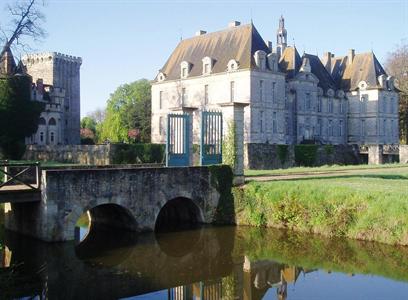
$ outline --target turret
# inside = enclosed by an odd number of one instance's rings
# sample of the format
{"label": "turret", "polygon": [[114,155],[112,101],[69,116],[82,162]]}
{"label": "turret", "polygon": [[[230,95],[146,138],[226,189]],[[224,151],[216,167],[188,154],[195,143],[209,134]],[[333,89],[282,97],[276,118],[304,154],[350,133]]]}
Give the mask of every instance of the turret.
{"label": "turret", "polygon": [[284,19],[282,15],[279,20],[279,27],[277,31],[277,53],[279,57],[281,56],[287,45],[287,31],[285,28],[284,23]]}

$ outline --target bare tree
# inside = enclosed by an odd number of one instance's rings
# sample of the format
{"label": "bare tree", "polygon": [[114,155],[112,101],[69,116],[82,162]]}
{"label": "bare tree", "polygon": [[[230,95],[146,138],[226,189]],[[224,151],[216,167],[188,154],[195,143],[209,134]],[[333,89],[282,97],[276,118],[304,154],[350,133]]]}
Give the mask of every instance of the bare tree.
{"label": "bare tree", "polygon": [[2,38],[4,45],[2,51],[1,49],[0,57],[3,57],[3,54],[14,45],[24,48],[28,46],[23,40],[27,37],[36,41],[42,39],[46,34],[42,26],[45,19],[39,8],[39,1],[44,5],[44,1],[38,0],[17,0],[11,5],[7,5],[7,9],[11,19],[7,27],[0,26],[0,30],[3,36]]}
{"label": "bare tree", "polygon": [[388,74],[394,76],[396,79],[396,87],[401,91],[400,96],[400,104],[399,108],[400,120],[400,139],[402,143],[408,143],[408,41],[404,40],[400,45],[399,44],[393,52],[389,53],[385,64],[386,68]]}

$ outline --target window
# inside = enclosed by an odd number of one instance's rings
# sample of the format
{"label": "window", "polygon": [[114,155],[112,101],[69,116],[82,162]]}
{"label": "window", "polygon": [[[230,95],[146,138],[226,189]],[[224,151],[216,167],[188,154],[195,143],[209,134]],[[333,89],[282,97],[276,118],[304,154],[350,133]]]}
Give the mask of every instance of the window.
{"label": "window", "polygon": [[186,88],[182,88],[181,99],[181,105],[184,106],[186,99]]}
{"label": "window", "polygon": [[259,88],[260,102],[264,101],[263,100],[263,80],[260,80],[259,84]]}
{"label": "window", "polygon": [[186,78],[188,77],[191,66],[191,64],[190,63],[186,61],[182,61],[180,65],[181,67],[181,78]]}
{"label": "window", "polygon": [[164,134],[164,120],[162,116],[160,116],[159,119],[159,134],[162,135]]}
{"label": "window", "polygon": [[41,117],[39,120],[39,125],[46,125],[46,123],[45,119]]}
{"label": "window", "polygon": [[163,105],[162,107],[163,102],[162,104],[163,98],[163,91],[160,91],[159,94],[159,109],[162,109]]}
{"label": "window", "polygon": [[187,68],[185,67],[183,68],[182,69],[182,78],[188,77],[187,76]]}
{"label": "window", "polygon": [[386,124],[387,122],[385,118],[383,121],[383,134],[385,137],[386,133],[386,126],[387,128]]}
{"label": "window", "polygon": [[202,59],[203,69],[203,75],[209,75],[211,73],[213,61],[210,57],[207,56]]}
{"label": "window", "polygon": [[205,65],[204,63],[204,73],[207,74],[210,72],[210,66],[207,62]]}
{"label": "window", "polygon": [[273,112],[273,133],[277,133],[277,122],[276,117],[277,119],[277,113],[275,112]]}
{"label": "window", "polygon": [[235,98],[235,83],[236,82],[232,81],[230,83],[230,102],[234,102]]}
{"label": "window", "polygon": [[311,95],[310,93],[306,93],[306,97],[305,102],[306,100],[305,106],[305,110],[310,110],[311,108]]}
{"label": "window", "polygon": [[209,102],[208,93],[208,85],[205,85],[204,88],[204,103],[206,106]]}
{"label": "window", "polygon": [[329,98],[328,103],[328,111],[329,113],[333,113],[333,99],[331,98]]}
{"label": "window", "polygon": [[229,72],[234,71],[238,69],[238,62],[233,59],[229,61],[227,65],[227,69]]}
{"label": "window", "polygon": [[286,135],[289,135],[290,133],[290,126],[289,119],[287,116],[285,119],[285,131]]}
{"label": "window", "polygon": [[343,135],[343,122],[341,119],[339,122],[339,136],[342,137]]}
{"label": "window", "polygon": [[367,96],[368,95],[362,95],[360,99],[360,113],[366,113]]}
{"label": "window", "polygon": [[328,127],[328,136],[332,137],[333,135],[333,131],[332,120],[329,120]]}
{"label": "window", "polygon": [[263,111],[260,111],[260,121],[259,119],[260,123],[260,132],[262,133],[264,132],[263,121]]}
{"label": "window", "polygon": [[344,102],[341,98],[339,101],[339,113],[342,113],[340,114],[344,113]]}
{"label": "window", "polygon": [[54,143],[54,132],[51,132],[50,135],[50,142],[53,143]]}
{"label": "window", "polygon": [[361,135],[363,138],[366,134],[365,121],[365,120],[361,120]]}
{"label": "window", "polygon": [[318,112],[322,112],[322,98],[320,95],[318,98],[317,110]]}
{"label": "window", "polygon": [[272,92],[271,90],[272,103],[275,103],[275,87],[276,83],[274,82],[272,82]]}
{"label": "window", "polygon": [[42,132],[40,132],[40,142],[43,142],[44,140],[44,133]]}
{"label": "window", "polygon": [[322,135],[322,121],[323,120],[319,119],[317,121],[317,135],[320,136]]}
{"label": "window", "polygon": [[395,135],[394,120],[391,120],[391,136],[393,137]]}

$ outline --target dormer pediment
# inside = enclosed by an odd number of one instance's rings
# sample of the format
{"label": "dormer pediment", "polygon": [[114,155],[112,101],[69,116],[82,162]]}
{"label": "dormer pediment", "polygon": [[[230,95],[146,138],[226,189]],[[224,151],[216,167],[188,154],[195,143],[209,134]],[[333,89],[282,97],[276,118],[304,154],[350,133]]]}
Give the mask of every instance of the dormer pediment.
{"label": "dormer pediment", "polygon": [[157,76],[158,83],[159,82],[161,82],[165,80],[166,79],[166,75],[162,72],[159,72]]}
{"label": "dormer pediment", "polygon": [[192,64],[190,62],[186,61],[182,61],[180,64],[180,78],[182,78],[183,79],[188,77],[192,67]]}
{"label": "dormer pediment", "polygon": [[238,70],[239,66],[239,62],[234,59],[232,59],[228,62],[227,67],[227,71],[230,72]]}
{"label": "dormer pediment", "polygon": [[262,71],[265,71],[266,69],[266,57],[267,55],[265,51],[259,50],[254,53],[254,57],[255,63],[258,69]]}

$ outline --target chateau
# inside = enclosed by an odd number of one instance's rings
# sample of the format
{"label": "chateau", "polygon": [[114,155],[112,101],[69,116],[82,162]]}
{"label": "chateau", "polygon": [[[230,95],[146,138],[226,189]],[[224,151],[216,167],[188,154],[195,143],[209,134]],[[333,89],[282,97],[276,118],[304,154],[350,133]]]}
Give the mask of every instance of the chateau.
{"label": "chateau", "polygon": [[289,46],[283,17],[281,16],[276,36],[276,46],[262,38],[253,24],[241,25],[238,21],[233,22],[224,30],[212,33],[197,31],[196,36],[180,42],[158,74],[152,86],[152,143],[165,143],[166,117],[170,111],[191,111],[193,118],[193,143],[199,143],[200,113],[204,110],[222,110],[219,104],[229,102],[240,102],[247,103],[244,115],[244,143],[249,144],[296,144],[301,143],[338,144],[398,144],[398,92],[394,87],[394,78],[387,75],[373,52],[357,53],[352,49],[344,56],[336,56],[328,51],[322,58],[304,52],[301,56],[295,46]]}
{"label": "chateau", "polygon": [[75,57],[53,52],[37,54],[31,54],[24,56],[17,66],[10,49],[7,49],[1,60],[0,69],[0,74],[11,76],[30,76],[32,80],[31,97],[31,101],[39,101],[45,103],[45,109],[41,114],[37,132],[30,137],[26,137],[26,144],[51,145],[59,145],[80,144],[80,67],[82,63],[81,58]]}

